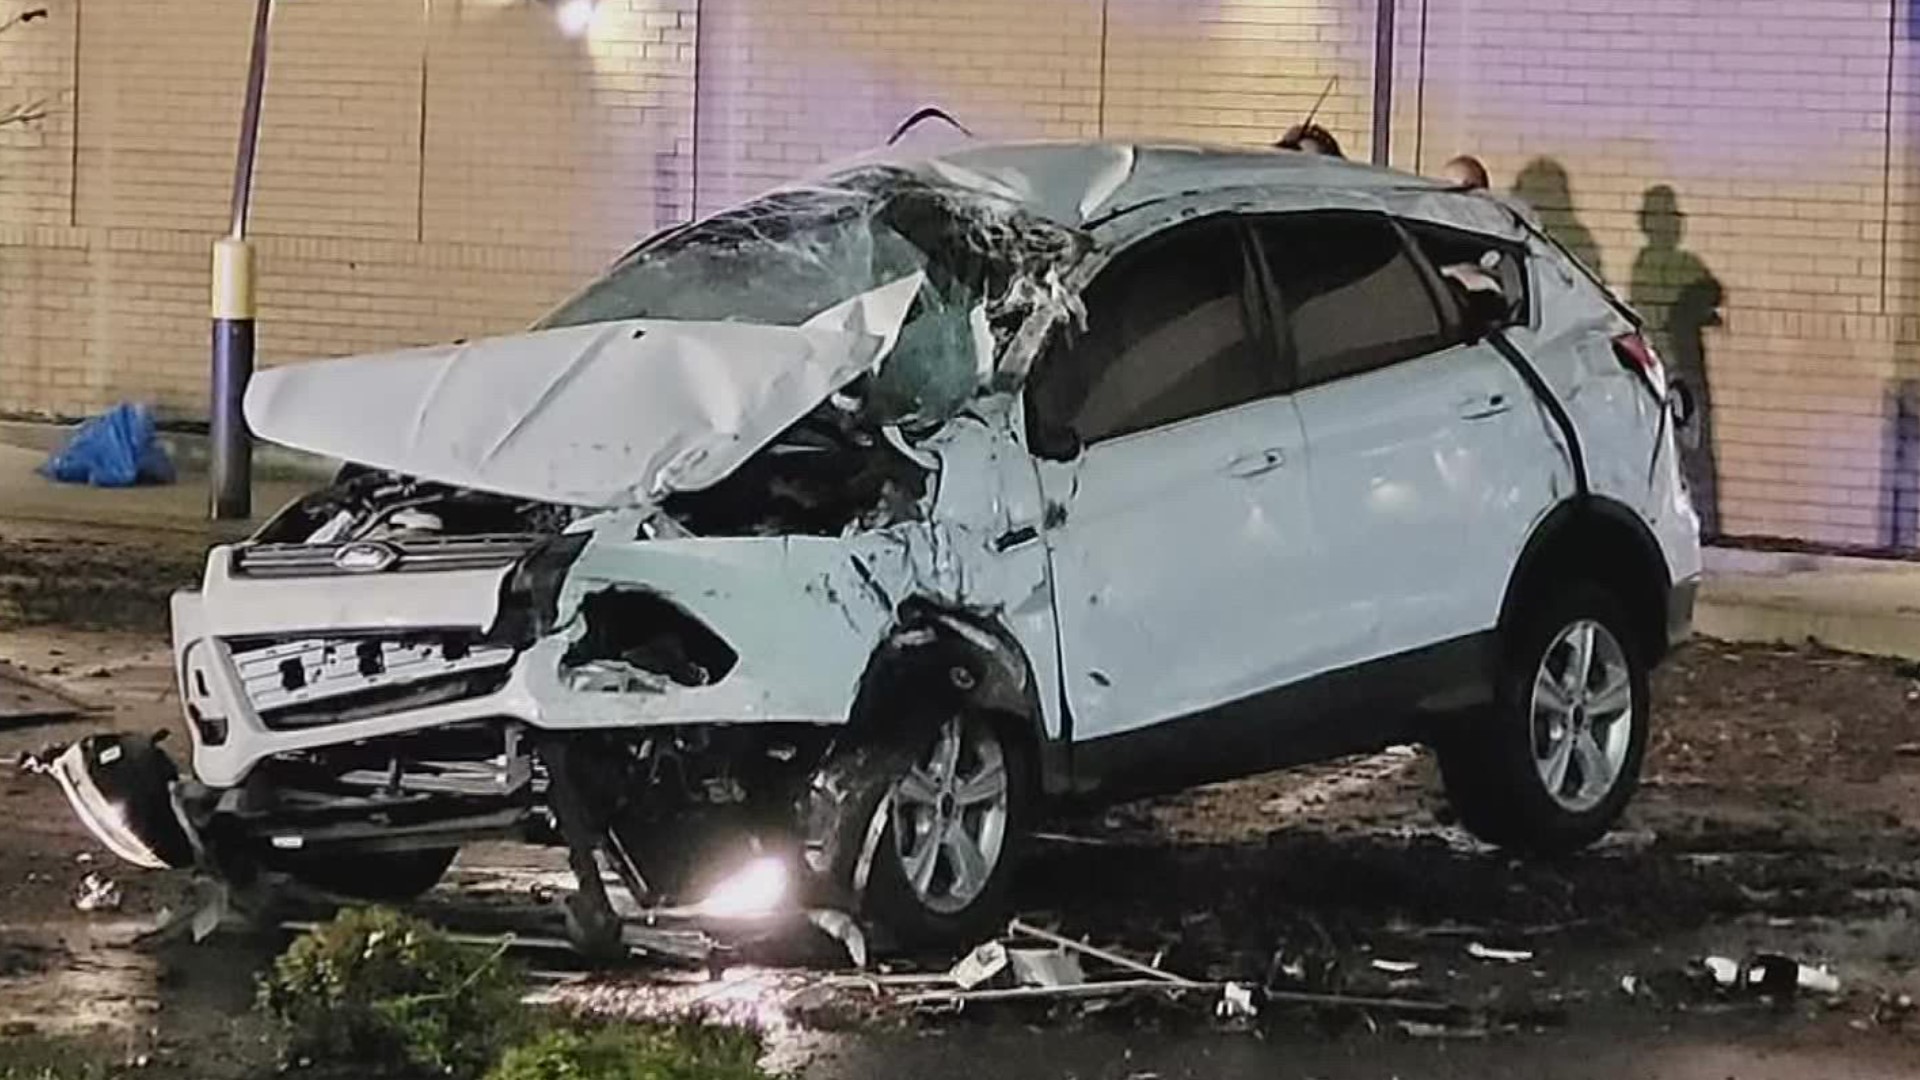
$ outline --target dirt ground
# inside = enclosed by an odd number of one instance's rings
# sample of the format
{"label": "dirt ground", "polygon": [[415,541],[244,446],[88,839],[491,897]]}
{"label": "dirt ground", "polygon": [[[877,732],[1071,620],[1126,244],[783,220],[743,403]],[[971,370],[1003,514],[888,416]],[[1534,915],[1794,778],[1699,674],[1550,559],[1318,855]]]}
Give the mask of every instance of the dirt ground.
{"label": "dirt ground", "polygon": [[[1815,650],[1700,643],[1688,647],[1656,679],[1656,729],[1644,786],[1623,827],[1592,852],[1554,865],[1515,862],[1477,844],[1448,822],[1429,758],[1412,750],[1220,786],[1116,809],[1095,820],[1054,822],[1034,846],[1018,891],[1021,912],[1197,978],[1268,980],[1367,994],[1427,993],[1475,1006],[1482,1023],[1440,1031],[1404,1030],[1390,1016],[1274,1008],[1247,1030],[1224,1031],[1206,1015],[1133,1003],[1105,1011],[972,1011],[957,1017],[842,1024],[785,1005],[796,972],[739,971],[727,977],[746,1014],[775,1025],[779,1062],[818,1077],[1321,1077],[1920,1077],[1920,1018],[1901,1008],[1899,994],[1920,998],[1920,669]],[[5,768],[0,777],[0,1072],[74,1054],[153,1076],[269,1076],[273,1056],[249,1010],[253,977],[277,943],[222,935],[202,945],[129,946],[161,910],[185,903],[187,884],[177,875],[136,872],[90,842],[49,780]],[[0,659],[97,707],[78,719],[0,725],[0,760],[101,727],[179,730],[164,634],[166,593],[197,576],[199,553],[191,537],[64,536],[0,525]],[[1771,1003],[1723,998],[1684,975],[1689,960],[1764,951],[1830,965],[1844,985],[1841,995]],[[527,868],[526,852],[491,846],[467,853],[429,907],[452,923],[474,907],[469,890]],[[597,978],[577,991],[628,1012],[687,997],[688,984],[641,971]],[[98,872],[121,886],[119,910],[81,914],[72,903],[85,875]],[[1471,957],[1474,943],[1529,952],[1514,963]],[[1418,964],[1413,972],[1383,972],[1373,960]]]}

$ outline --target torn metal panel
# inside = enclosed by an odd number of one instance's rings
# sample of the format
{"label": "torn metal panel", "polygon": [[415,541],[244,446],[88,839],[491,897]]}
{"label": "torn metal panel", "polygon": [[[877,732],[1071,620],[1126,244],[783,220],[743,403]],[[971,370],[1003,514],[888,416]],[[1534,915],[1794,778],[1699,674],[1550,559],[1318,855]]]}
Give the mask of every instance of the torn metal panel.
{"label": "torn metal panel", "polygon": [[[608,526],[583,552],[561,590],[559,630],[524,653],[513,679],[539,707],[543,726],[565,729],[663,722],[762,721],[844,722],[866,661],[893,622],[895,605],[916,588],[915,554],[927,546],[925,525],[847,539],[788,537],[631,541],[627,530]],[[722,679],[707,685],[681,685],[668,678],[609,681],[602,667],[582,678],[580,666],[566,663],[591,629],[586,615],[590,599],[643,587],[670,601],[724,642],[739,661]]]}
{"label": "torn metal panel", "polygon": [[373,356],[296,365],[261,374],[250,385],[246,413],[254,432],[284,445],[463,487],[575,506],[609,507],[643,505],[670,491],[698,489],[717,481],[841,386],[873,368],[898,331],[921,278],[911,275],[833,308],[800,327],[633,319]]}

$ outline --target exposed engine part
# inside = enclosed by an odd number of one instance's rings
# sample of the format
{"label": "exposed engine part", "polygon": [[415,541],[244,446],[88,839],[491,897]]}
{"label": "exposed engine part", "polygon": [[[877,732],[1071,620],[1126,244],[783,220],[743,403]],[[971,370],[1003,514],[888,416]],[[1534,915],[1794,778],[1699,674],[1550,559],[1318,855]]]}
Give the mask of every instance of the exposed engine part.
{"label": "exposed engine part", "polygon": [[333,545],[359,540],[430,536],[458,536],[559,533],[574,519],[572,509],[464,490],[347,465],[331,486],[292,503],[269,520],[252,539],[258,543]]}
{"label": "exposed engine part", "polygon": [[525,790],[537,794],[534,765],[519,725],[508,725],[503,728],[499,754],[480,760],[465,758],[392,757],[383,768],[352,768],[338,774],[338,783],[348,788],[365,788],[399,797],[403,792],[476,797],[509,797]]}
{"label": "exposed engine part", "polygon": [[584,633],[567,651],[560,662],[574,689],[601,692],[663,691],[673,686],[697,687],[710,685],[724,678],[738,662],[738,654],[705,624],[657,593],[635,589],[610,589],[584,597],[577,616],[584,622]]}
{"label": "exposed engine part", "polygon": [[898,450],[883,437],[858,425],[857,418],[829,402],[814,411],[720,483],[701,491],[675,494],[663,502],[663,509],[690,533],[701,535],[840,535],[850,530],[915,519],[927,492],[929,475],[924,466]]}
{"label": "exposed engine part", "polygon": [[423,796],[460,796],[478,800],[517,798],[529,804],[545,788],[523,728],[515,724],[472,723],[430,730],[315,752],[284,755],[262,764],[262,779],[250,782],[249,793],[273,791],[272,797],[254,794],[235,809],[249,813],[298,801],[343,798],[397,802],[419,801]]}

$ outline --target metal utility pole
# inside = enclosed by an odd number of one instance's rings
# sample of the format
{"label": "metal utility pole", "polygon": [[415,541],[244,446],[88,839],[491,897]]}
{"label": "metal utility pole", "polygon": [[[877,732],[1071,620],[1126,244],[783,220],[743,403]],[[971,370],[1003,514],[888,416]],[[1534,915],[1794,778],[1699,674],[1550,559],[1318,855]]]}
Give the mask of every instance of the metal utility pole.
{"label": "metal utility pole", "polygon": [[214,243],[212,278],[211,436],[211,508],[213,520],[242,520],[251,516],[251,439],[243,415],[244,395],[254,369],[255,345],[254,261],[252,248],[246,237],[267,62],[272,0],[256,0],[250,62],[241,124],[228,234]]}
{"label": "metal utility pole", "polygon": [[1374,164],[1384,167],[1390,165],[1390,146],[1396,14],[1397,0],[1377,0],[1374,56],[1371,159]]}

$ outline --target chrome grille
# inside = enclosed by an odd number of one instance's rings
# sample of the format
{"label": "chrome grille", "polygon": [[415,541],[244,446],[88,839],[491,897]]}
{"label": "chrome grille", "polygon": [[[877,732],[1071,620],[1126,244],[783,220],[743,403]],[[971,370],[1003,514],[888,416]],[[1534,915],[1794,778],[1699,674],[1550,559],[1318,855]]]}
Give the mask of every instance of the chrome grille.
{"label": "chrome grille", "polygon": [[393,552],[392,565],[372,573],[393,573],[497,569],[513,565],[541,544],[545,537],[524,535],[483,535],[452,537],[421,537],[318,545],[296,544],[261,544],[236,548],[232,571],[240,577],[273,578],[351,575],[368,572],[344,569],[335,561],[343,550],[379,545]]}

